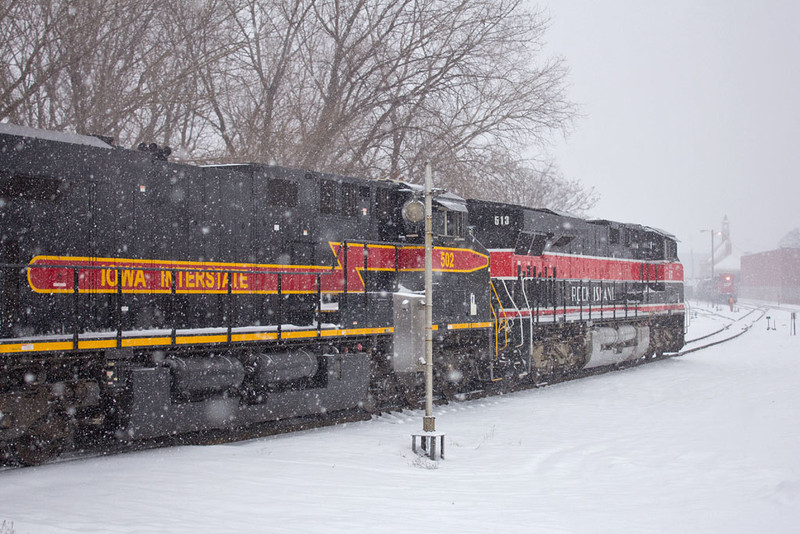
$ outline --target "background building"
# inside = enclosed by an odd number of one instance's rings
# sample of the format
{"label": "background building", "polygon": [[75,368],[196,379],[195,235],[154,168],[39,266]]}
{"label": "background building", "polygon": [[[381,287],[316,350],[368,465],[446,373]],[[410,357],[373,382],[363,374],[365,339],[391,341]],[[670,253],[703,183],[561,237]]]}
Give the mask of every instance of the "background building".
{"label": "background building", "polygon": [[800,230],[796,229],[779,241],[781,248],[765,252],[743,256],[741,260],[741,272],[740,295],[745,298],[800,304],[800,238]]}

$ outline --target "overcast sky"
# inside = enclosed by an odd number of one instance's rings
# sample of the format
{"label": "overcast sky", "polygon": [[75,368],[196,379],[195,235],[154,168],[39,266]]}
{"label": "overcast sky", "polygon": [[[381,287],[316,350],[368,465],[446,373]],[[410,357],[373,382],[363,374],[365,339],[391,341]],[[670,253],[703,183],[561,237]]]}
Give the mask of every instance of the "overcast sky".
{"label": "overcast sky", "polygon": [[644,224],[668,230],[679,238],[685,263],[691,251],[708,254],[711,237],[700,229],[719,229],[724,215],[729,218],[735,252],[744,253],[771,250],[786,233],[800,223],[800,2],[789,0],[679,0],[657,1],[629,0],[535,0],[551,17],[547,38],[547,54],[564,56],[570,69],[569,81],[572,100],[580,104],[582,115],[566,140],[557,139],[553,152],[566,176],[579,179],[602,195],[591,216]]}

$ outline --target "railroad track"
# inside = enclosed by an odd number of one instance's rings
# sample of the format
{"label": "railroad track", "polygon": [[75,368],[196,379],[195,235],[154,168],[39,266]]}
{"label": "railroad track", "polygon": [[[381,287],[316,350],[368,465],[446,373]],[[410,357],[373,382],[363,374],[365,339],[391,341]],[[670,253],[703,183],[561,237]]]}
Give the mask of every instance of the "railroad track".
{"label": "railroad track", "polygon": [[[89,459],[118,454],[150,450],[181,445],[211,445],[236,442],[287,433],[302,431],[350,422],[369,420],[375,412],[354,409],[327,416],[309,416],[259,424],[232,432],[220,430],[198,432],[172,437],[134,442],[121,442],[110,436],[97,436],[95,441],[79,441],[73,449],[65,452],[57,459],[48,463],[55,464]],[[435,403],[441,405],[453,401],[460,402],[488,397],[494,395],[544,387],[577,379],[600,375],[622,369],[632,368],[647,363],[682,356],[731,341],[743,335],[765,316],[770,307],[744,305],[739,308],[750,308],[745,315],[735,318],[704,310],[695,310],[705,315],[714,315],[728,322],[713,332],[686,341],[684,349],[678,352],[656,355],[619,365],[578,371],[551,378],[545,382],[516,384],[512,386],[489,388],[456,394],[452,399],[438,398]],[[0,472],[21,467],[13,461],[13,457],[0,451]],[[409,408],[409,404],[398,402],[380,407],[379,413],[388,413]]]}
{"label": "railroad track", "polygon": [[686,345],[692,344],[719,334],[729,330],[732,326],[741,321],[743,321],[753,314],[759,311],[760,308],[745,305],[739,307],[744,307],[745,309],[750,308],[748,312],[743,316],[733,319],[727,316],[705,310],[699,310],[703,315],[708,316],[718,317],[729,322],[717,330],[699,337],[684,341]]}
{"label": "railroad track", "polygon": [[[748,331],[757,322],[765,316],[770,307],[766,306],[757,306],[744,304],[739,307],[750,310],[745,314],[734,319],[720,314],[711,313],[704,311],[707,315],[715,315],[723,318],[729,320],[728,324],[713,332],[686,341],[684,349],[676,353],[669,353],[664,357],[677,357],[725,343],[739,337]],[[695,344],[705,340],[705,343],[696,346]],[[740,327],[737,331],[736,326]]]}
{"label": "railroad track", "polygon": [[[728,322],[724,326],[710,333],[685,341],[684,349],[678,352],[653,355],[634,361],[607,367],[596,368],[574,372],[542,383],[512,388],[513,392],[528,389],[542,387],[577,379],[604,374],[618,370],[636,367],[648,363],[682,356],[731,341],[741,336],[749,330],[760,320],[764,317],[771,307],[744,304],[738,307],[748,310],[744,315],[734,318],[721,314],[705,310],[699,310],[705,315],[718,317]],[[698,345],[702,341],[706,342]]]}

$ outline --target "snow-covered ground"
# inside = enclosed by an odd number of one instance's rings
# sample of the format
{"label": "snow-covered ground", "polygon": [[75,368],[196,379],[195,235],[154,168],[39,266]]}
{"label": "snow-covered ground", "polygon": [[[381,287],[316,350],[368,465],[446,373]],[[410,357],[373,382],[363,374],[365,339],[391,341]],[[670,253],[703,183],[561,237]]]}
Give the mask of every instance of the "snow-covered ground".
{"label": "snow-covered ground", "polygon": [[[380,417],[370,421],[219,446],[180,447],[0,472],[0,532],[30,533],[379,532],[798,532],[800,528],[800,336],[790,337],[788,310],[773,310],[777,330],[767,330],[765,318],[739,339],[704,351],[631,369],[525,392],[435,408],[437,429],[446,432],[447,458],[439,463],[415,456],[410,449],[410,433],[421,428],[421,411],[409,411]],[[726,323],[696,303],[688,339],[711,332]],[[744,310],[725,314],[734,319],[745,314]]]}

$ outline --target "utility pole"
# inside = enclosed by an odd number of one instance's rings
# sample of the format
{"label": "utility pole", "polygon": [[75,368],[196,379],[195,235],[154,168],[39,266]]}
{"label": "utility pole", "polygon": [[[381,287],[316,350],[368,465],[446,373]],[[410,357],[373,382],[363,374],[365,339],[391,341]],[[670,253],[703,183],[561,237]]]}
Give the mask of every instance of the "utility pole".
{"label": "utility pole", "polygon": [[412,450],[417,453],[417,439],[421,445],[421,452],[434,460],[444,457],[445,434],[436,431],[433,413],[433,306],[432,283],[433,260],[432,233],[432,171],[429,161],[425,168],[425,271],[424,275],[425,297],[425,382],[426,395],[425,412],[422,433],[412,433]]}
{"label": "utility pole", "polygon": [[426,414],[423,421],[423,432],[435,432],[435,418],[432,414],[433,376],[433,339],[432,318],[433,314],[432,287],[432,173],[431,163],[427,161],[425,169],[425,293],[426,327],[425,342],[426,354],[425,373],[426,395]]}
{"label": "utility pole", "polygon": [[715,247],[714,238],[715,230],[711,229],[699,230],[702,232],[709,232],[711,236],[711,273],[710,277],[713,283],[714,276],[715,254]]}
{"label": "utility pole", "polygon": [[714,279],[715,257],[715,252],[714,235],[715,231],[712,229],[710,230],[711,238],[711,276],[712,282]]}

